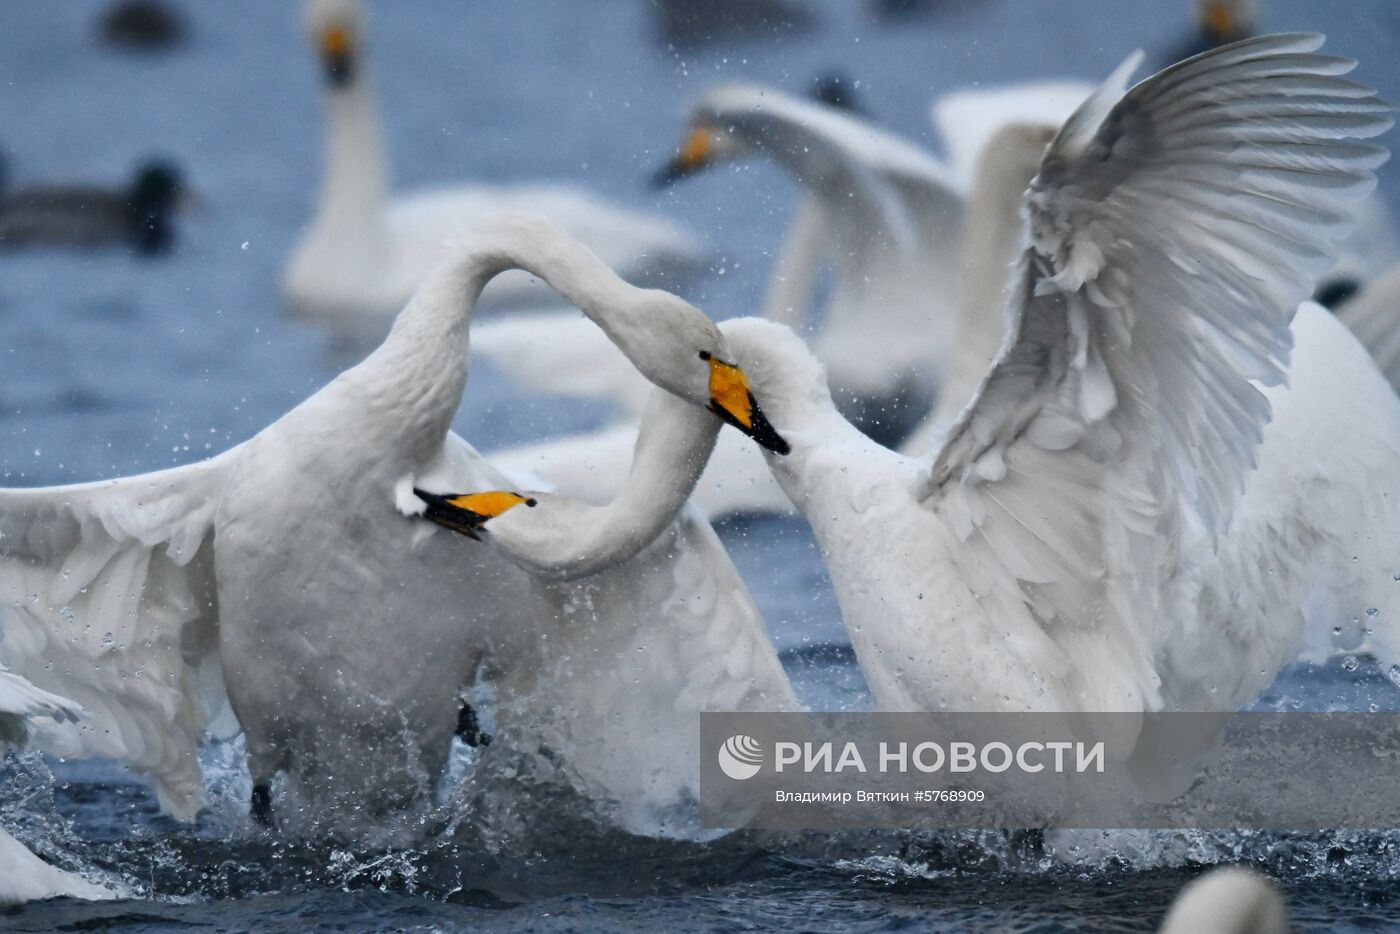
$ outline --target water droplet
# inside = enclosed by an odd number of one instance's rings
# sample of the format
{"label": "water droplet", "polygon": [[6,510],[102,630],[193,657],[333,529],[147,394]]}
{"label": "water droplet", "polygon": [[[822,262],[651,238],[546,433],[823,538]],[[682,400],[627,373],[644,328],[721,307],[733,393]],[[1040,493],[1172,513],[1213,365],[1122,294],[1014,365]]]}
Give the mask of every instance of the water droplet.
{"label": "water droplet", "polygon": [[1348,672],[1354,672],[1359,666],[1359,661],[1356,656],[1348,655],[1342,660],[1342,669]]}

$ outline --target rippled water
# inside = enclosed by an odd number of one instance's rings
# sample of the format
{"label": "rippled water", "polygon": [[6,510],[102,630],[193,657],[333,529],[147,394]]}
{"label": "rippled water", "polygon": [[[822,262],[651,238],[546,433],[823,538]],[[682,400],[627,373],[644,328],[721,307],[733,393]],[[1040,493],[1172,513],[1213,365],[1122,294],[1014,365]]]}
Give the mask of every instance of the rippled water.
{"label": "rippled water", "polygon": [[[578,928],[900,930],[1151,930],[1170,896],[1200,863],[1246,857],[1282,877],[1304,929],[1364,930],[1400,923],[1397,837],[1103,836],[1048,841],[1058,859],[995,834],[937,839],[883,835],[787,840],[741,834],[705,843],[648,840],[600,831],[558,800],[524,801],[470,785],[426,827],[418,849],[368,853],[281,844],[253,831],[242,814],[248,791],[236,744],[206,749],[211,805],[193,830],[166,821],[141,783],[111,764],[11,761],[0,774],[0,821],[61,865],[113,873],[142,897],[106,906],[57,902],[0,912],[0,929],[251,930],[458,928],[561,930]],[[0,482],[19,485],[77,481],[188,462],[245,439],[321,385],[363,352],[289,320],[277,301],[279,267],[311,204],[320,150],[320,109],[294,3],[185,4],[194,42],[170,55],[136,59],[98,48],[91,33],[99,2],[0,0],[0,141],[14,180],[124,180],[140,158],[161,153],[182,164],[204,207],[182,223],[179,252],[156,262],[109,254],[0,256]],[[763,163],[717,172],[657,196],[642,183],[678,139],[684,100],[720,78],[751,76],[800,92],[815,73],[838,66],[858,80],[869,112],[901,132],[927,141],[925,110],[934,93],[961,83],[1056,76],[1101,77],[1137,44],[1159,63],[1182,36],[1182,0],[943,0],[927,18],[884,23],[857,0],[812,0],[810,29],[676,52],[656,40],[645,0],[446,4],[401,0],[376,6],[369,42],[400,184],[462,179],[572,179],[626,203],[686,220],[713,246],[714,267],[692,296],[717,317],[753,312],[792,199],[792,183]],[[811,538],[795,519],[731,521],[720,530],[762,608],[804,702],[826,708],[869,706]],[[1264,28],[1324,28],[1334,50],[1362,60],[1359,76],[1396,98],[1400,8],[1386,0],[1327,5],[1301,0],[1261,0]],[[493,372],[477,369],[456,427],[485,450],[553,431],[598,425],[606,410],[509,395]],[[1260,705],[1400,709],[1400,691],[1367,665],[1289,670]],[[1382,190],[1392,196],[1400,179],[1395,163],[1382,170]]]}

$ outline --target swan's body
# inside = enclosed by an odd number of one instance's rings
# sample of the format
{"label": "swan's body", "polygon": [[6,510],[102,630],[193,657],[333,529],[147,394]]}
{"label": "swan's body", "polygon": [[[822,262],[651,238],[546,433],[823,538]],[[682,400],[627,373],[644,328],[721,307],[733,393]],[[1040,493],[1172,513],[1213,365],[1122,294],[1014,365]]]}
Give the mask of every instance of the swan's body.
{"label": "swan's body", "polygon": [[[411,489],[484,489],[515,485],[448,429],[466,383],[467,326],[477,294],[496,273],[521,266],[543,277],[597,320],[649,377],[693,402],[748,422],[758,438],[765,423],[755,404],[731,398],[743,374],[716,390],[710,367],[694,351],[727,358],[722,337],[702,314],[666,293],[631,288],[572,240],[535,218],[504,217],[480,228],[423,284],[378,350],[251,440],[209,461],[152,475],[76,487],[0,491],[0,597],[13,611],[3,630],[5,656],[34,681],[77,697],[92,715],[67,751],[124,758],[152,774],[166,810],[192,817],[202,792],[195,745],[208,714],[199,689],[223,683],[245,733],[255,787],[285,769],[320,814],[372,814],[412,804],[432,790],[455,727],[457,691],[481,669],[500,678],[505,709],[532,685],[574,699],[538,727],[548,738],[573,740],[559,755],[577,758],[592,789],[642,810],[683,795],[695,777],[684,755],[654,761],[642,734],[669,745],[690,734],[677,721],[714,705],[781,706],[791,695],[775,661],[763,672],[705,661],[750,638],[767,647],[757,615],[708,527],[686,515],[635,562],[573,585],[542,581],[500,557],[404,513],[423,508]],[[657,650],[628,664],[655,681],[624,686],[656,701],[636,711],[625,705],[612,651],[659,621],[666,635],[641,637]]]}
{"label": "swan's body", "polygon": [[[95,900],[115,898],[118,893],[42,861],[12,836],[0,828],[0,906],[56,897],[68,897]],[[27,741],[32,721],[43,718],[57,722],[76,722],[81,716],[81,710],[72,702],[44,691],[19,676],[0,668],[0,752],[11,746],[21,746]]]}
{"label": "swan's body", "polygon": [[[676,775],[686,776],[685,791],[698,795],[697,713],[702,710],[797,710],[798,704],[752,600],[707,521],[687,500],[719,431],[719,420],[662,390],[654,388],[620,492],[603,507],[566,496],[536,491],[527,501],[512,493],[490,520],[486,543],[466,546],[502,554],[540,582],[577,582],[556,610],[560,625],[538,644],[545,656],[504,670],[496,682],[501,695],[510,698],[496,718],[505,730],[518,718],[553,748],[571,750],[583,774],[606,776],[601,787],[636,795],[632,810],[647,800],[676,800]],[[445,487],[436,478],[423,496],[471,493],[425,515],[460,531],[486,518],[449,505],[471,503],[492,487]],[[574,723],[609,723],[611,732],[631,738],[630,749],[575,734]]]}
{"label": "swan's body", "polygon": [[[1092,711],[1231,710],[1251,700],[1302,642],[1305,622],[1356,626],[1382,656],[1395,654],[1395,632],[1385,628],[1400,560],[1400,402],[1344,327],[1305,298],[1345,229],[1346,205],[1368,194],[1385,150],[1354,141],[1390,126],[1373,91],[1340,78],[1353,63],[1314,54],[1321,37],[1272,36],[1218,50],[1124,90],[1130,61],[1060,129],[1027,196],[1032,240],[1016,274],[1010,331],[994,365],[932,459],[905,457],[873,443],[838,413],[814,356],[787,329],[754,319],[725,322],[726,335],[792,450],[768,465],[816,532],[856,654],[878,705],[889,710]],[[1178,153],[1191,152],[1194,183],[1213,186],[1209,199],[1194,198],[1181,188]],[[1361,423],[1337,418],[1340,411],[1366,412]]]}
{"label": "swan's body", "polygon": [[[488,186],[468,185],[438,188],[391,198],[388,165],[378,111],[358,47],[361,16],[356,0],[311,0],[307,16],[325,75],[328,125],[324,174],[315,215],[292,255],[285,273],[284,292],[297,312],[350,331],[380,332],[436,263],[444,243],[476,218],[503,211],[542,214],[593,249],[608,265],[627,278],[644,278],[656,285],[668,285],[697,271],[705,253],[693,237],[664,219],[618,208],[587,192],[563,185]],[[486,301],[512,305],[541,300],[549,294],[526,274],[514,272],[493,283]]]}

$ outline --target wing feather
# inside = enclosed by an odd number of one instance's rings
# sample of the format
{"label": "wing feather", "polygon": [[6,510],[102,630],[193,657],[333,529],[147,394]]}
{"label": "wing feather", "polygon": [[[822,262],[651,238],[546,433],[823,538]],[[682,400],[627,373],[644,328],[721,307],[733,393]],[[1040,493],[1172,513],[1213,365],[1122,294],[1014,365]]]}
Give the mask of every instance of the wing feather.
{"label": "wing feather", "polygon": [[217,603],[213,575],[213,515],[233,451],[212,460],[143,476],[67,487],[0,490],[0,653],[13,668],[38,686],[79,702],[89,715],[82,722],[38,731],[43,745],[57,754],[117,758],[152,776],[163,808],[179,818],[192,819],[203,794],[196,746],[211,712],[200,692],[199,668],[216,664]]}
{"label": "wing feather", "polygon": [[[1254,461],[1271,408],[1258,386],[1284,382],[1291,352],[1291,315],[1331,263],[1357,200],[1370,192],[1386,151],[1363,141],[1390,127],[1389,109],[1370,89],[1343,78],[1355,63],[1317,53],[1321,36],[1282,34],[1239,43],[1183,62],[1125,91],[1131,59],[1066,122],[1049,149],[1027,196],[1032,241],[1015,279],[1011,338],[937,456],[928,475],[923,504],[944,517],[961,542],[958,564],[987,603],[1027,608],[1053,637],[1110,618],[1133,637],[1109,640],[1123,654],[1149,651],[1144,640],[1187,525],[1214,533],[1226,528]],[[1136,671],[1137,683],[1114,687],[1115,696],[1149,699],[1156,693],[1150,667],[1125,657],[1119,669]]]}

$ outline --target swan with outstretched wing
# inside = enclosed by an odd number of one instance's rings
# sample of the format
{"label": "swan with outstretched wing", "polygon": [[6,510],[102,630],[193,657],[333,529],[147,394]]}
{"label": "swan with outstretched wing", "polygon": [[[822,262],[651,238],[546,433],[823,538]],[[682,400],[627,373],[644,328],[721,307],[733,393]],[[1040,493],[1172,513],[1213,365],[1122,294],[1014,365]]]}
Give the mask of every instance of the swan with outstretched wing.
{"label": "swan with outstretched wing", "polygon": [[1009,334],[972,400],[930,458],[908,458],[874,443],[839,415],[812,352],[787,328],[752,318],[724,322],[725,336],[792,452],[768,465],[818,537],[860,665],[881,708],[894,710],[1123,711],[1235,709],[1251,700],[1299,649],[1328,650],[1331,635],[1389,658],[1400,648],[1390,620],[1400,561],[1400,402],[1346,328],[1307,298],[1346,229],[1350,206],[1370,192],[1386,151],[1365,141],[1390,127],[1389,106],[1345,76],[1355,63],[1317,53],[1321,36],[1279,34],[1203,54],[1126,89],[1133,58],[1070,118],[1051,144],[1026,198],[1031,241],[1014,276]]}

